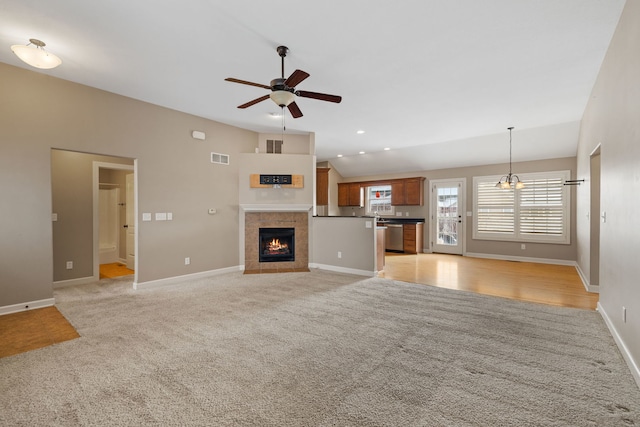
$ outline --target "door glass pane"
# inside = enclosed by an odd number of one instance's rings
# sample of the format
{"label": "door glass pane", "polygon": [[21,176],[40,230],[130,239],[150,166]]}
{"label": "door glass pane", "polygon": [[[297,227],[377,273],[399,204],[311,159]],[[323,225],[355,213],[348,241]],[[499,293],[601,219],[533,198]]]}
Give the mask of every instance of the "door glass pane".
{"label": "door glass pane", "polygon": [[447,188],[437,188],[437,212],[436,216],[437,226],[437,244],[442,245],[450,245],[455,246],[458,242],[458,232],[457,228],[459,223],[458,204],[458,187],[449,187]]}

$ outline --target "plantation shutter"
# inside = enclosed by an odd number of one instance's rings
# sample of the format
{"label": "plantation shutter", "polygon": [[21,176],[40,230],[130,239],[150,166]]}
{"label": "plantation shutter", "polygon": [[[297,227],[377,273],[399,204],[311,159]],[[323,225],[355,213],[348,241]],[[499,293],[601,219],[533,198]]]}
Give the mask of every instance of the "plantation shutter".
{"label": "plantation shutter", "polygon": [[532,235],[561,236],[564,231],[564,205],[563,201],[564,181],[561,177],[552,177],[548,178],[531,179],[524,182],[525,187],[519,191],[520,202],[519,223],[519,231],[521,235]]}
{"label": "plantation shutter", "polygon": [[495,182],[491,180],[478,182],[476,189],[476,204],[477,210],[476,214],[477,222],[477,233],[485,233],[513,234],[515,221],[514,208],[514,191],[506,191],[495,187]]}
{"label": "plantation shutter", "polygon": [[563,183],[570,178],[570,170],[538,173],[522,173],[518,175],[525,187],[521,189],[502,189],[495,186],[501,176],[490,176],[474,177],[474,218],[473,239],[570,244],[570,188]]}

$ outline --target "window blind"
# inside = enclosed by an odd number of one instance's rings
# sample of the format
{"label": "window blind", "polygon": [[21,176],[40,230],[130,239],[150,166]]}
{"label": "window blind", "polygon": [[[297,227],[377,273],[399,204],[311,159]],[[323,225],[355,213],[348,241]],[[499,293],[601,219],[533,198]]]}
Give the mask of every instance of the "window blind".
{"label": "window blind", "polygon": [[564,186],[564,181],[570,179],[570,171],[555,171],[553,172],[518,174],[525,186],[520,190],[495,188],[500,176],[474,177],[474,226],[473,235],[474,239],[528,241],[532,242],[569,243],[570,194],[568,186]]}

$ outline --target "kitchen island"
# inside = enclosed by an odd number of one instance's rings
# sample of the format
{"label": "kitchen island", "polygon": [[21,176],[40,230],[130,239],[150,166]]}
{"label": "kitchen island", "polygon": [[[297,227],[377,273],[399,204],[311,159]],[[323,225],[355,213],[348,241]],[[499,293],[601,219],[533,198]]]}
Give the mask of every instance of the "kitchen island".
{"label": "kitchen island", "polygon": [[310,248],[314,262],[310,264],[311,268],[319,268],[347,273],[374,276],[383,269],[384,257],[384,225],[378,227],[376,217],[364,216],[314,216],[312,220]]}

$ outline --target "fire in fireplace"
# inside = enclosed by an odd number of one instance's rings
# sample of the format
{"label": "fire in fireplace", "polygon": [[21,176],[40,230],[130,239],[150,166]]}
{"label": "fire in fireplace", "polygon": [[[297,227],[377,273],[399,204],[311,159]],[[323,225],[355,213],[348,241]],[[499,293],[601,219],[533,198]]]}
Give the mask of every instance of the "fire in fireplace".
{"label": "fire in fireplace", "polygon": [[259,262],[276,262],[295,261],[295,228],[259,228]]}

